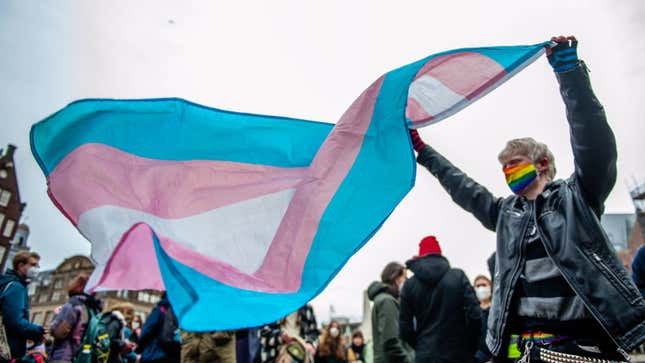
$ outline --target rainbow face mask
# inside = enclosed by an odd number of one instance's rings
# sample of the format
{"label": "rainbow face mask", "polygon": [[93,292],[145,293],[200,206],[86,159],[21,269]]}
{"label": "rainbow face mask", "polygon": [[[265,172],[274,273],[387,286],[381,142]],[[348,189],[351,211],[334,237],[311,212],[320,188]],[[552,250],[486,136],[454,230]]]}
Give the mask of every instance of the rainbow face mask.
{"label": "rainbow face mask", "polygon": [[524,163],[512,167],[504,168],[503,171],[505,175],[506,181],[512,191],[516,194],[521,194],[521,192],[537,178],[537,171],[533,163]]}

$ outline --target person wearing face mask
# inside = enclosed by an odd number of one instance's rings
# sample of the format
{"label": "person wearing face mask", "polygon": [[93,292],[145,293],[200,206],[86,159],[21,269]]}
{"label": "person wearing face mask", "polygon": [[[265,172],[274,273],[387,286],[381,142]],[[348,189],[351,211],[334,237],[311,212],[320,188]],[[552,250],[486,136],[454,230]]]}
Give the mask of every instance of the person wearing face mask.
{"label": "person wearing face mask", "polygon": [[630,279],[599,222],[604,210],[604,204],[616,181],[616,141],[602,106],[594,94],[586,65],[578,59],[576,37],[552,37],[552,44],[546,47],[547,58],[555,73],[566,109],[574,160],[574,172],[569,178],[556,180],[554,158],[546,145],[531,138],[522,138],[509,141],[498,157],[505,179],[514,195],[504,198],[498,198],[466,175],[435,150],[423,142],[416,131],[410,131],[414,147],[418,154],[417,161],[434,175],[458,205],[474,215],[486,228],[497,233],[495,281],[487,333],[486,343],[498,362],[511,362],[518,359],[531,362],[554,361],[563,357],[571,361],[611,360],[628,361],[630,351],[645,341],[645,301]]}
{"label": "person wearing face mask", "polygon": [[452,268],[444,256],[437,240],[434,236],[427,236],[419,243],[419,254],[405,263],[414,274],[403,286],[401,293],[400,326],[400,336],[415,350],[416,363],[465,363],[472,362],[480,340],[482,323],[479,305],[472,287],[464,272],[459,269]]}
{"label": "person wearing face mask", "polygon": [[374,363],[410,363],[414,361],[413,353],[407,344],[400,338],[399,331],[399,295],[401,286],[403,286],[406,279],[406,271],[405,266],[397,262],[392,262],[387,264],[381,274],[381,281],[375,281],[370,284],[367,291],[369,299],[373,301],[373,307],[371,317],[372,327]]}
{"label": "person wearing face mask", "polygon": [[490,279],[483,275],[478,275],[474,281],[474,285],[475,293],[480,305],[482,321],[482,336],[480,340],[479,347],[475,355],[475,363],[483,363],[491,361],[491,354],[486,346],[485,339],[487,327],[487,323],[492,299],[492,283]]}
{"label": "person wearing face mask", "polygon": [[137,343],[140,335],[141,333],[141,329],[143,325],[142,319],[140,315],[135,315],[132,320],[130,327],[131,332],[129,340],[135,343]]}
{"label": "person wearing face mask", "polygon": [[345,350],[342,341],[340,324],[336,320],[332,320],[325,328],[320,338],[319,348],[315,360],[316,363],[345,363],[346,359]]}
{"label": "person wearing face mask", "polygon": [[[23,251],[16,254],[12,261],[12,269],[8,269],[5,275],[0,275],[0,304],[3,323],[12,357],[16,359],[23,357],[26,352],[26,346],[27,340],[38,342],[42,341],[47,330],[40,326],[29,322],[29,303],[27,287],[31,279],[35,278],[38,273],[40,257],[37,253]],[[0,363],[5,363],[9,361],[0,359]]]}

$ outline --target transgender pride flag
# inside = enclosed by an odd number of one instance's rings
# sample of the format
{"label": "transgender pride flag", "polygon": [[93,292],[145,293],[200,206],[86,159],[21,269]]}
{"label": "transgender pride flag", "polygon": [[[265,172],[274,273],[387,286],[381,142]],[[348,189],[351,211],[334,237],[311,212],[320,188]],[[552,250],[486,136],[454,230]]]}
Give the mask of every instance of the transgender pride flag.
{"label": "transgender pride flag", "polygon": [[47,178],[49,196],[57,207],[90,242],[96,267],[88,286],[92,290],[129,289],[166,289],[183,328],[196,331],[234,329],[275,321],[302,306],[322,291],[349,258],[369,240],[415,183],[415,162],[407,129],[434,123],[475,101],[538,57],[543,51],[543,45],[462,49],[434,55],[383,75],[361,94],[336,124],[225,111],[202,106],[180,99],[123,100],[91,99],[76,101],[32,127],[31,133],[32,151]]}

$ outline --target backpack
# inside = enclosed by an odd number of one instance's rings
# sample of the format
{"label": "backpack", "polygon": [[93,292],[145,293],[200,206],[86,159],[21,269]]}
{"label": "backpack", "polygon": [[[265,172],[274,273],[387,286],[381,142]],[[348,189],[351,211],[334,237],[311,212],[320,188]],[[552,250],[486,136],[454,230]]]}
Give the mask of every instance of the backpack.
{"label": "backpack", "polygon": [[11,350],[9,345],[7,336],[3,321],[3,318],[1,312],[1,308],[4,301],[4,296],[6,291],[13,282],[14,281],[8,281],[5,285],[1,287],[0,298],[0,360],[11,360]]}
{"label": "backpack", "polygon": [[311,354],[307,349],[305,341],[299,337],[293,337],[291,342],[287,344],[283,344],[275,360],[275,363],[310,363],[315,362]]}
{"label": "backpack", "polygon": [[91,309],[87,309],[90,311],[91,317],[84,333],[79,352],[73,362],[76,363],[107,363],[110,354],[111,342],[111,338],[106,326],[111,320],[111,312],[101,313],[94,315]]}
{"label": "backpack", "polygon": [[164,315],[163,321],[159,337],[159,342],[161,347],[168,356],[178,356],[181,350],[181,345],[180,332],[177,319],[171,306],[166,307],[160,306],[160,310]]}

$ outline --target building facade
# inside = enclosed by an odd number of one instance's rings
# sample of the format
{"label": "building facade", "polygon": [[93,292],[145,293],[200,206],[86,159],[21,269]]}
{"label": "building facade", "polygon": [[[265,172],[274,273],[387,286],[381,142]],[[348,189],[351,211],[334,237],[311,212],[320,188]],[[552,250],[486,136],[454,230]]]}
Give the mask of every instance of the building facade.
{"label": "building facade", "polygon": [[4,273],[6,269],[11,267],[11,265],[13,258],[18,252],[25,251],[31,250],[27,243],[28,238],[29,234],[29,227],[25,224],[21,223],[16,230],[14,237],[10,244],[6,259],[5,270],[0,270],[0,273]]}
{"label": "building facade", "polygon": [[[77,255],[66,259],[55,270],[43,271],[29,286],[30,306],[30,319],[33,323],[45,326],[50,324],[55,314],[56,309],[64,304],[68,298],[68,285],[78,274],[83,273],[90,275],[94,269],[92,261],[86,256]],[[157,291],[124,291],[117,291],[99,292],[95,295],[104,302],[104,310],[119,303],[130,302],[135,308],[135,314],[140,315],[144,320],[160,298],[161,293]]]}
{"label": "building facade", "polygon": [[26,204],[22,202],[20,198],[16,173],[15,169],[14,154],[16,147],[11,144],[7,146],[6,152],[0,149],[0,271],[4,271],[10,252],[11,246],[11,242],[14,238],[21,216]]}

